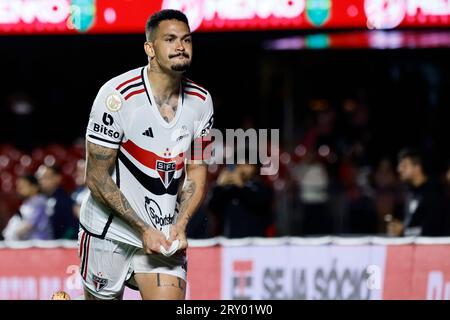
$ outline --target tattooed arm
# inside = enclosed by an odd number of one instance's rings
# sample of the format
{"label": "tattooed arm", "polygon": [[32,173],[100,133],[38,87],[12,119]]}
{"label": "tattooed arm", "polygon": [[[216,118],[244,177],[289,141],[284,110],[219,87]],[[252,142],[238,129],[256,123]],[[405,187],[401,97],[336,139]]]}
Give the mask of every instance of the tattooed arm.
{"label": "tattooed arm", "polygon": [[87,145],[87,157],[86,184],[94,198],[98,201],[111,209],[115,215],[121,218],[135,230],[137,231],[142,238],[143,246],[146,253],[158,252],[161,244],[168,249],[170,246],[162,233],[150,226],[141,219],[131,207],[129,203],[111,177],[115,164],[117,156],[117,150],[104,147],[88,142]]}
{"label": "tattooed arm", "polygon": [[187,248],[188,245],[186,237],[186,228],[188,223],[201,204],[205,194],[205,188],[207,173],[207,168],[206,164],[188,164],[186,170],[186,180],[182,189],[179,195],[179,202],[180,204],[179,215],[176,222],[171,228],[171,233],[170,240],[180,239],[180,244],[179,249]]}

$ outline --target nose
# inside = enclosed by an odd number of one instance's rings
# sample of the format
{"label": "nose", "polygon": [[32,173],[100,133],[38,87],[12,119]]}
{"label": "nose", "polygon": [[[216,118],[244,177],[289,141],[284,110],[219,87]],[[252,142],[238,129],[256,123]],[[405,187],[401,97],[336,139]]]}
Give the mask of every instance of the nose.
{"label": "nose", "polygon": [[176,45],[176,50],[179,51],[184,51],[185,49],[181,40],[178,39]]}

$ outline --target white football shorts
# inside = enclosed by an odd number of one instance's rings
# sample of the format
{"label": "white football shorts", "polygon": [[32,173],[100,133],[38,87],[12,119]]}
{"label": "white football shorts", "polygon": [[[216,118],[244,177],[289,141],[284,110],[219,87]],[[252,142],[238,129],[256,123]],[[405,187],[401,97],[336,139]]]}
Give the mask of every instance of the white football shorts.
{"label": "white football shorts", "polygon": [[116,299],[122,297],[125,284],[132,289],[138,290],[133,275],[137,273],[160,273],[172,275],[182,279],[186,282],[187,264],[187,260],[185,250],[176,253],[169,257],[159,254],[153,254],[149,255],[144,253],[142,248],[137,247],[110,239],[103,239],[89,235],[85,230],[80,229],[78,240],[78,252],[80,259],[80,273],[82,277],[84,286],[93,296],[99,299]]}

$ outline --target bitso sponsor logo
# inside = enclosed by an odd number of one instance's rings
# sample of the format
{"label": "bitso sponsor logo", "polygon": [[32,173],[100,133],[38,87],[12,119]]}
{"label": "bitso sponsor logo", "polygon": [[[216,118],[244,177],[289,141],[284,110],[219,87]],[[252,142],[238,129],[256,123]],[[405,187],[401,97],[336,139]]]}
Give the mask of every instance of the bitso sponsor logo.
{"label": "bitso sponsor logo", "polygon": [[113,118],[110,114],[106,113],[104,113],[102,119],[103,123],[108,126],[112,125],[114,122]]}
{"label": "bitso sponsor logo", "polygon": [[93,130],[96,132],[101,133],[107,136],[116,138],[117,140],[120,136],[120,133],[118,132],[107,128],[107,126],[94,123],[93,126]]}

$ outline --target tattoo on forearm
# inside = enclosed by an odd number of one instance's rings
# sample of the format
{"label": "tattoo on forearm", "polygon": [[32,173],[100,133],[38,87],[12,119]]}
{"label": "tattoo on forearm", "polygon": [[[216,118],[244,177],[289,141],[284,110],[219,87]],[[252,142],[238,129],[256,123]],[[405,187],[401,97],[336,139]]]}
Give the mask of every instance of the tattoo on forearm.
{"label": "tattoo on forearm", "polygon": [[89,187],[94,198],[108,207],[112,209],[114,213],[126,222],[132,227],[139,231],[140,231],[145,227],[145,223],[134,211],[127,200],[121,192],[110,176],[114,169],[117,152],[118,151],[88,143],[88,155],[87,170],[86,174]]}
{"label": "tattoo on forearm", "polygon": [[96,154],[93,154],[96,160],[104,161],[107,160],[111,159],[112,157],[111,155],[107,155],[95,153]]}
{"label": "tattoo on forearm", "polygon": [[186,180],[186,184],[184,188],[182,189],[180,197],[180,208],[182,212],[185,208],[187,204],[194,194],[196,189],[196,185],[195,181],[190,180]]}
{"label": "tattoo on forearm", "polygon": [[121,197],[122,205],[123,209],[125,212],[131,209],[131,207],[129,203],[125,197],[123,196]]}
{"label": "tattoo on forearm", "polygon": [[178,218],[184,220],[185,224],[190,220],[192,213],[187,212],[186,209],[196,190],[196,182],[191,180],[187,179],[179,197],[180,209],[181,216]]}

